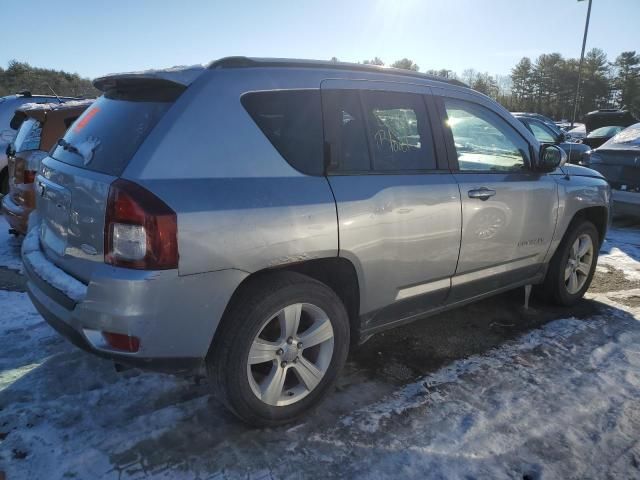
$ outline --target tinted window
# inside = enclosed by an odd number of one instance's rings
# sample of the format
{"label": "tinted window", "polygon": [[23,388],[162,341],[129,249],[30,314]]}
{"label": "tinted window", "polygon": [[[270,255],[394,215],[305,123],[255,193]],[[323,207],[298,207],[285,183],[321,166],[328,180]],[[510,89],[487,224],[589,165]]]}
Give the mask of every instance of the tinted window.
{"label": "tinted window", "polygon": [[320,94],[318,90],[287,90],[283,91],[257,92],[242,95],[241,103],[264,134],[283,157],[295,168],[304,173],[315,175],[323,175],[323,142],[321,105]]}
{"label": "tinted window", "polygon": [[330,169],[334,171],[351,172],[369,171],[371,167],[366,135],[366,128],[360,103],[359,92],[355,90],[332,90],[323,92],[323,109],[325,138],[330,147],[331,159]]}
{"label": "tinted window", "polygon": [[404,93],[375,91],[363,91],[362,95],[373,159],[373,168],[377,171],[420,170],[436,168],[434,150],[424,101],[421,95]]}
{"label": "tinted window", "polygon": [[42,126],[40,122],[33,118],[29,118],[23,122],[14,140],[14,148],[16,153],[31,150],[35,150],[39,149],[42,130]]}
{"label": "tinted window", "polygon": [[137,150],[160,119],[173,103],[177,93],[163,89],[144,88],[139,91],[116,91],[108,92],[91,105],[76,121],[64,136],[64,147],[60,145],[54,147],[51,154],[53,158],[72,165],[112,175],[120,175]]}
{"label": "tinted window", "polygon": [[69,117],[64,119],[64,124],[66,129],[68,129],[75,121],[78,117],[79,116],[75,116],[73,117]]}
{"label": "tinted window", "polygon": [[447,124],[452,132],[458,159],[460,171],[485,171],[489,172],[516,171],[524,168],[528,143],[501,117],[480,105],[455,99],[444,98],[447,117]]}

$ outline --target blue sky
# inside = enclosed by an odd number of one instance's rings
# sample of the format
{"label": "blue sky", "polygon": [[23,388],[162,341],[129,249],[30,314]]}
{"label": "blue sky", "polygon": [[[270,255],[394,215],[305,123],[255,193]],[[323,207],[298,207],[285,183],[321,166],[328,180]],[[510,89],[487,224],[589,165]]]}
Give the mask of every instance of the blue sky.
{"label": "blue sky", "polygon": [[[535,57],[541,53],[559,52],[565,56],[579,57],[587,3],[575,0],[404,0],[244,1],[217,2],[213,0],[111,0],[104,2],[88,0],[69,0],[52,4],[51,0],[13,0],[2,4],[2,32],[0,36],[0,66],[14,58],[38,66],[62,69],[93,78],[105,73],[201,63],[229,55],[267,56],[327,59],[334,56],[344,61],[360,61],[378,56],[388,63],[403,57],[410,57],[424,70],[431,68],[447,68],[460,72],[466,68],[506,75],[521,56]],[[594,0],[587,49],[596,46],[606,51],[612,61],[623,50],[640,50],[640,0]],[[29,20],[36,23],[35,30],[24,26]]]}

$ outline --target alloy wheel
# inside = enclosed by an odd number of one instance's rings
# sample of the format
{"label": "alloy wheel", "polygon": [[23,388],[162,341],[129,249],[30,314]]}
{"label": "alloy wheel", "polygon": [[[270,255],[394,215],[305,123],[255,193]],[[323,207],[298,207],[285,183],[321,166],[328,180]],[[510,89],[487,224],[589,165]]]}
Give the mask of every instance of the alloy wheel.
{"label": "alloy wheel", "polygon": [[334,330],[328,316],[321,308],[309,303],[297,303],[287,306],[265,321],[252,343],[247,360],[247,372],[249,383],[254,394],[263,402],[272,406],[285,406],[298,402],[316,388],[326,373],[330,365],[334,347]]}
{"label": "alloy wheel", "polygon": [[581,234],[574,242],[569,251],[569,254],[565,268],[564,277],[565,285],[569,294],[574,295],[582,289],[588,278],[594,258],[594,246],[590,235],[585,234]]}

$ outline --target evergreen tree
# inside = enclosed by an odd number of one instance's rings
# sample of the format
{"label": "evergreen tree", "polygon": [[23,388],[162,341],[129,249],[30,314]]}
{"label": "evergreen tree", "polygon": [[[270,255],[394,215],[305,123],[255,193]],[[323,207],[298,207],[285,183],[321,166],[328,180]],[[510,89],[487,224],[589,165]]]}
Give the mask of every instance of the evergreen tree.
{"label": "evergreen tree", "polygon": [[416,64],[411,60],[407,58],[403,58],[403,59],[397,61],[392,64],[391,63],[391,67],[401,69],[403,69],[415,71],[419,71],[419,68],[417,64]]}
{"label": "evergreen tree", "polygon": [[7,69],[0,69],[0,96],[12,94],[20,91],[27,90],[34,94],[52,95],[52,91],[61,96],[96,96],[100,94],[93,86],[90,80],[68,72],[32,67],[28,63],[11,60]]}
{"label": "evergreen tree", "polygon": [[640,55],[637,55],[635,51],[627,51],[621,53],[616,59],[613,65],[616,71],[614,82],[614,86],[617,90],[617,99],[619,104],[640,113]]}

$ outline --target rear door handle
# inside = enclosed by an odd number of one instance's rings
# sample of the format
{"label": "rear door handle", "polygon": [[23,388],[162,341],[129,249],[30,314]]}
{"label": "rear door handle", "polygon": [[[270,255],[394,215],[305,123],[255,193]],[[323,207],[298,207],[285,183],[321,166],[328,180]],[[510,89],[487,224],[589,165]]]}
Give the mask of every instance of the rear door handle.
{"label": "rear door handle", "polygon": [[469,198],[479,199],[485,201],[492,197],[496,195],[496,191],[485,187],[477,189],[469,190],[468,193]]}

